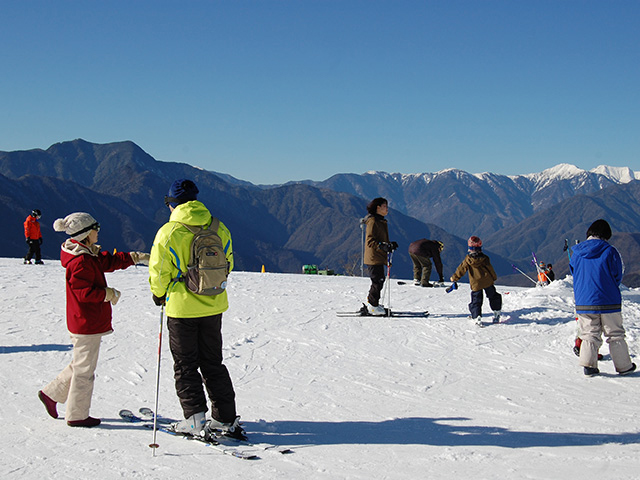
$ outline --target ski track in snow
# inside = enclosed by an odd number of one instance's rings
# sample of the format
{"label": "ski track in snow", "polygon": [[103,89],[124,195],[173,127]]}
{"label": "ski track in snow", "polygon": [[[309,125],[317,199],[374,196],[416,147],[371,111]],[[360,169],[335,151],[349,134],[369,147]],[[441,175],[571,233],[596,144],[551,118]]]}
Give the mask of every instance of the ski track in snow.
{"label": "ski track in snow", "polygon": [[[0,332],[2,419],[6,431],[1,440],[0,477],[5,478],[158,478],[205,479],[224,471],[224,478],[280,479],[495,478],[560,479],[640,478],[640,417],[637,406],[640,376],[616,376],[604,343],[600,377],[585,378],[571,349],[576,331],[570,277],[543,288],[502,287],[504,322],[493,326],[485,300],[485,328],[477,328],[468,318],[469,288],[465,283],[449,295],[441,288],[425,289],[390,281],[392,310],[431,311],[429,318],[336,317],[335,312],[358,310],[370,285],[367,278],[233,272],[229,281],[230,310],[223,315],[224,357],[236,387],[238,410],[253,440],[289,446],[296,452],[290,456],[264,455],[257,461],[241,461],[204,446],[158,433],[159,451],[152,457],[150,430],[120,420],[119,409],[154,405],[160,310],[151,302],[145,266],[107,274],[108,282],[124,294],[113,310],[114,334],[103,337],[91,413],[104,421],[98,429],[73,429],[47,416],[36,394],[66,366],[72,356],[65,318],[64,269],[54,260],[43,266],[23,266],[20,259],[0,259]],[[175,391],[166,324],[163,336],[159,413],[167,417],[182,418]],[[624,290],[624,318],[632,357],[640,352],[640,289]]]}

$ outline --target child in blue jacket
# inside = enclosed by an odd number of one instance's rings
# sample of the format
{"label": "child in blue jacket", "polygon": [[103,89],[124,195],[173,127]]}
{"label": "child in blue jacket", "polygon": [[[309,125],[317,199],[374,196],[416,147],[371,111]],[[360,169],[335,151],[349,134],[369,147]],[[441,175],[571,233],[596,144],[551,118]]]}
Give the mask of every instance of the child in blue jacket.
{"label": "child in blue jacket", "polygon": [[570,263],[570,267],[573,277],[575,303],[582,343],[580,350],[580,363],[584,368],[585,375],[591,376],[599,373],[597,352],[602,343],[601,334],[605,335],[616,371],[620,374],[627,374],[635,371],[636,366],[630,359],[622,321],[621,305],[622,301],[619,287],[623,273],[623,263],[618,251],[608,242],[612,234],[610,225],[604,219],[599,219],[590,226],[586,234],[587,240],[573,247],[573,253]]}

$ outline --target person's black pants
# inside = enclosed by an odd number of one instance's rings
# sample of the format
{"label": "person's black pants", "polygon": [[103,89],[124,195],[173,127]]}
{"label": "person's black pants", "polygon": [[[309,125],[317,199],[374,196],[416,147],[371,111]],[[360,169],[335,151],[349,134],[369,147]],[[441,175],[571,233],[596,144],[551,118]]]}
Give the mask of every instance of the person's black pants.
{"label": "person's black pants", "polygon": [[370,305],[374,306],[378,306],[385,279],[385,274],[384,265],[368,265],[368,270],[371,281],[371,286],[368,295],[367,299]]}
{"label": "person's black pants", "polygon": [[198,318],[176,318],[168,317],[168,324],[170,348],[174,361],[174,374],[176,390],[186,419],[196,413],[207,411],[207,404],[203,389],[203,382],[212,404],[211,412],[212,418],[224,423],[234,422],[236,416],[235,393],[227,368],[223,365],[221,324],[222,314]]}
{"label": "person's black pants", "polygon": [[25,257],[24,257],[26,261],[30,261],[35,255],[35,261],[40,263],[41,259],[41,253],[40,240],[30,240],[28,243],[29,247],[28,251]]}

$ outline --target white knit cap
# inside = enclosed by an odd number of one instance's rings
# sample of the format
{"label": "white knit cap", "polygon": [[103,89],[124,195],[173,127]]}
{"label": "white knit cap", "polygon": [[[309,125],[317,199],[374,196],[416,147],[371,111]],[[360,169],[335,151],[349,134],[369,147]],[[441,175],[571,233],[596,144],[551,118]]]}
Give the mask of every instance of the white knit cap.
{"label": "white knit cap", "polygon": [[63,218],[56,219],[53,225],[54,230],[60,232],[65,232],[72,239],[79,241],[84,240],[89,234],[94,227],[99,227],[98,223],[90,214],[83,212],[75,212]]}

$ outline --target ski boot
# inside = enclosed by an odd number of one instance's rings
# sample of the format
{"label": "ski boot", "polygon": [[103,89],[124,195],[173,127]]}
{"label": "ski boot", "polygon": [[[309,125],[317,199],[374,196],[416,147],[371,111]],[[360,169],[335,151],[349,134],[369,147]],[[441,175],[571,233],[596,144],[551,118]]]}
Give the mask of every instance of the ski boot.
{"label": "ski boot", "polygon": [[242,441],[247,441],[247,436],[240,424],[240,416],[236,416],[233,422],[229,423],[224,423],[213,419],[208,422],[204,428],[204,432],[205,438],[213,436],[214,437],[218,433],[231,438]]}
{"label": "ski boot", "polygon": [[172,424],[172,429],[176,432],[196,436],[200,434],[205,426],[206,420],[206,412],[199,412],[187,418],[176,423]]}
{"label": "ski boot", "polygon": [[372,304],[367,303],[367,311],[369,315],[376,316],[386,316],[386,311],[384,307],[380,305],[376,306],[370,305]]}

